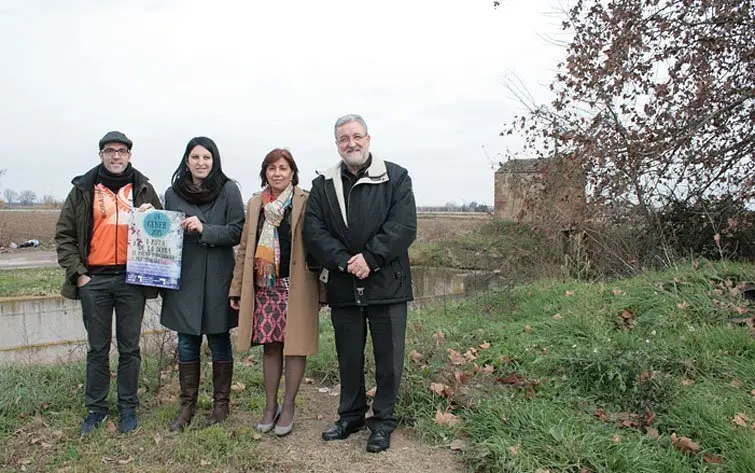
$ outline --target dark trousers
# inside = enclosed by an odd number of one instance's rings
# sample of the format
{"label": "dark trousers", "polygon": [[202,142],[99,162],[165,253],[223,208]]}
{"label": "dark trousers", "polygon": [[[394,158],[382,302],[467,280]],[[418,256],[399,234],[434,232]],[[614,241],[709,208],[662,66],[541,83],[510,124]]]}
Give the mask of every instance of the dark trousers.
{"label": "dark trousers", "polygon": [[352,422],[362,421],[367,410],[364,368],[364,353],[368,323],[372,339],[376,366],[376,379],[377,389],[372,406],[374,416],[366,420],[371,430],[380,430],[393,431],[398,423],[394,415],[395,404],[403,370],[407,313],[407,303],[396,304],[355,307],[333,308],[332,315],[341,384],[340,399],[338,413],[341,420]]}
{"label": "dark trousers", "polygon": [[87,331],[88,348],[86,370],[85,404],[90,411],[105,413],[108,411],[108,395],[110,384],[110,373],[109,356],[112,334],[113,311],[115,310],[117,348],[119,353],[117,373],[118,407],[120,411],[138,407],[138,398],[137,394],[141,361],[139,344],[145,303],[145,298],[140,286],[126,284],[124,275],[95,275],[89,282],[79,289],[81,300],[84,324]]}
{"label": "dark trousers", "polygon": [[[200,352],[202,341],[202,335],[195,335],[182,333],[178,333],[178,351],[179,361],[183,363],[195,362],[200,361]],[[233,360],[231,340],[229,332],[206,335],[212,356],[212,361],[228,362]]]}

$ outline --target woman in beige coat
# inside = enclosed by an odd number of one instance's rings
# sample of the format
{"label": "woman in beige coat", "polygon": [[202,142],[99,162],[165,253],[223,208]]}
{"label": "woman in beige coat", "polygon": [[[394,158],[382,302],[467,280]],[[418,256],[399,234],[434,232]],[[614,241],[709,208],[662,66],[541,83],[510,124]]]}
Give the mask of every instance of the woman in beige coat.
{"label": "woman in beige coat", "polygon": [[[264,345],[263,370],[266,395],[266,406],[263,417],[255,428],[262,432],[269,432],[274,426],[276,435],[283,436],[292,432],[295,413],[295,400],[306,366],[306,356],[315,354],[318,349],[319,286],[316,272],[308,270],[302,236],[302,225],[308,193],[298,187],[298,170],[291,153],[284,149],[274,149],[263,159],[260,176],[264,190],[249,200],[246,223],[242,235],[229,294],[231,307],[239,310],[238,349],[245,352],[252,345]],[[286,361],[285,393],[283,405],[278,405],[277,393],[282,373],[284,356]]]}

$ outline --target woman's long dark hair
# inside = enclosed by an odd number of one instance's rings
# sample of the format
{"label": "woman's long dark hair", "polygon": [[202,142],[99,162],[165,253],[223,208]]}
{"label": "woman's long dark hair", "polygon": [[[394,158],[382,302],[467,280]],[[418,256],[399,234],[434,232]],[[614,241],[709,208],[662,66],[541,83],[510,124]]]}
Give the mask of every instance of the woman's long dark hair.
{"label": "woman's long dark hair", "polygon": [[196,186],[193,184],[192,177],[186,162],[192,150],[197,146],[201,146],[207,149],[211,154],[213,159],[211,171],[201,184],[202,190],[206,190],[213,197],[209,200],[214,200],[229,179],[222,171],[221,159],[218,148],[214,141],[207,137],[193,137],[187,144],[185,151],[177,169],[173,174],[171,182],[172,187],[176,193],[185,198],[196,193]]}

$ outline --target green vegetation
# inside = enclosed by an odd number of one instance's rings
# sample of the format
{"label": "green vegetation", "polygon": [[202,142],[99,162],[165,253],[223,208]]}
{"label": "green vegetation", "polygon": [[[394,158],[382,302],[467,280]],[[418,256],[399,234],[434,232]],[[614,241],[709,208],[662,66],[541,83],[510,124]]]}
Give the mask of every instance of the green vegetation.
{"label": "green vegetation", "polygon": [[505,274],[516,275],[517,280],[531,280],[538,277],[559,275],[561,262],[561,248],[542,232],[534,230],[525,224],[495,220],[490,220],[477,226],[472,232],[460,234],[438,235],[436,239],[429,235],[425,235],[426,241],[416,241],[409,249],[411,264],[415,265],[469,269],[498,270]]}
{"label": "green vegetation", "polygon": [[8,270],[0,270],[0,297],[31,296],[42,296],[59,294],[60,290],[65,274],[63,269],[58,267],[49,267],[45,268],[24,269]]}
{"label": "green vegetation", "polygon": [[[413,313],[408,336],[416,361],[408,361],[400,413],[405,423],[416,426],[427,439],[450,444],[454,439],[476,471],[517,472],[549,471],[554,472],[689,472],[704,471],[755,472],[755,348],[752,313],[739,294],[738,283],[755,279],[755,265],[709,265],[646,275],[610,284],[548,281],[466,301],[454,307]],[[671,442],[674,433],[678,449]]]}
{"label": "green vegetation", "polygon": [[[755,345],[752,309],[741,296],[741,283],[755,280],[755,265],[706,263],[609,283],[546,280],[472,298],[456,304],[411,311],[408,329],[407,358],[398,414],[404,425],[414,428],[424,440],[457,449],[473,471],[492,472],[695,472],[714,471],[744,473],[755,471]],[[217,471],[244,471],[268,468],[250,426],[263,405],[261,364],[239,357],[235,379],[245,388],[226,427],[193,428],[181,436],[168,436],[164,426],[177,412],[175,371],[159,373],[154,359],[145,359],[141,431],[133,436],[121,436],[103,431],[84,441],[77,436],[77,425],[83,413],[81,384],[85,367],[78,365],[31,368],[6,367],[0,370],[0,449],[8,454],[0,464],[14,472],[25,461],[41,470],[98,471],[107,463],[120,471],[180,471],[188,465],[210,465]],[[308,375],[318,381],[337,383],[337,365],[329,318],[321,318],[321,351],[309,360]],[[209,409],[209,384],[206,378],[201,405]],[[156,394],[156,378],[169,383]],[[375,384],[368,375],[368,389]]]}

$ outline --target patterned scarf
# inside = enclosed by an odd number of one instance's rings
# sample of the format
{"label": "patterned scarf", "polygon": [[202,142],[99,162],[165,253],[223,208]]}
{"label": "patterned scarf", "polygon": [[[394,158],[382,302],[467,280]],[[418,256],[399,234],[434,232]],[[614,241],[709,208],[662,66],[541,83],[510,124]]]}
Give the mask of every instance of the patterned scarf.
{"label": "patterned scarf", "polygon": [[284,217],[285,210],[292,205],[293,187],[291,183],[276,199],[269,185],[262,193],[265,219],[255,253],[256,281],[257,286],[270,288],[274,286],[279,274],[280,252],[278,228]]}

